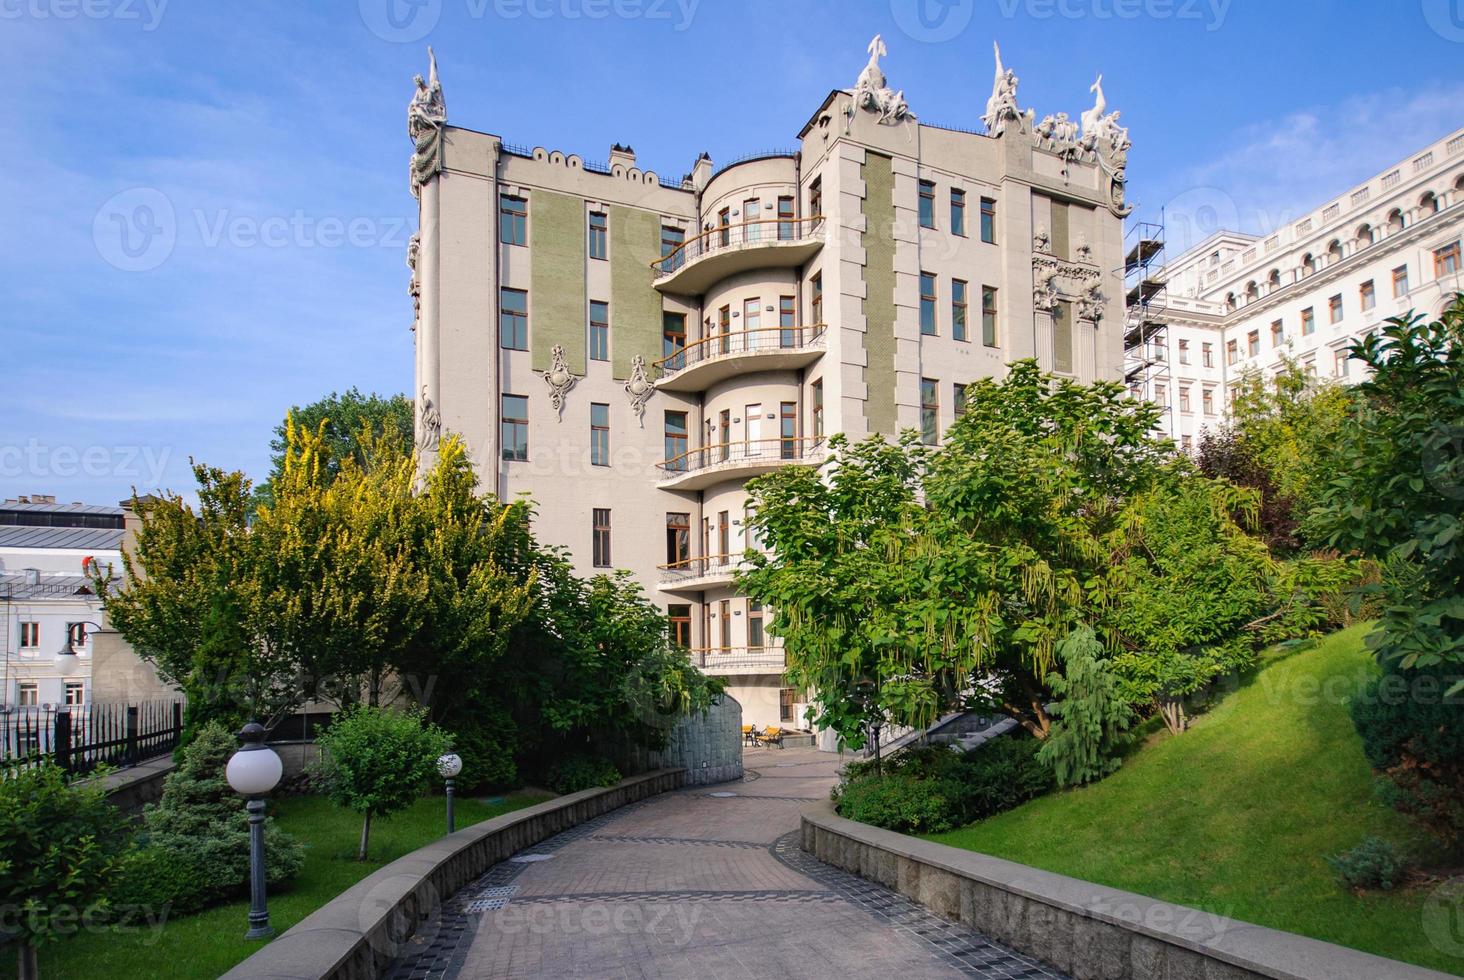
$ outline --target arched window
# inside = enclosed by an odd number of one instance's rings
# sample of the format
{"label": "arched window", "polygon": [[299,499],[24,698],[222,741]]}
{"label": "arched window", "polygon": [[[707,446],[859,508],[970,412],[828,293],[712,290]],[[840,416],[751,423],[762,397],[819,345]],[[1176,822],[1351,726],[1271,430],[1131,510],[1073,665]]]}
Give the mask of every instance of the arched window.
{"label": "arched window", "polygon": [[1237,302],[1235,293],[1231,292],[1226,294],[1224,302],[1225,308],[1227,312],[1236,310]]}
{"label": "arched window", "polygon": [[1431,191],[1424,193],[1419,200],[1419,208],[1421,215],[1426,216],[1436,214],[1439,210],[1439,204],[1436,195]]}
{"label": "arched window", "polygon": [[1245,287],[1245,295],[1247,303],[1252,302],[1258,299],[1260,294],[1258,284],[1255,280],[1251,280]]}
{"label": "arched window", "polygon": [[1327,252],[1328,256],[1328,264],[1331,265],[1341,261],[1344,256],[1341,241],[1334,238],[1328,246]]}
{"label": "arched window", "polygon": [[1401,209],[1396,208],[1389,212],[1387,220],[1387,227],[1389,235],[1402,231],[1405,226],[1405,220]]}
{"label": "arched window", "polygon": [[1312,253],[1309,252],[1304,254],[1301,263],[1303,275],[1309,275],[1317,271],[1317,263]]}
{"label": "arched window", "polygon": [[1272,269],[1269,274],[1267,279],[1268,291],[1280,288],[1281,284],[1281,275],[1279,269]]}
{"label": "arched window", "polygon": [[1355,234],[1356,239],[1358,243],[1358,247],[1365,247],[1374,243],[1374,233],[1372,228],[1369,224],[1365,223],[1358,227]]}
{"label": "arched window", "polygon": [[1453,184],[1453,189],[1456,194],[1464,194],[1464,173],[1457,176]]}

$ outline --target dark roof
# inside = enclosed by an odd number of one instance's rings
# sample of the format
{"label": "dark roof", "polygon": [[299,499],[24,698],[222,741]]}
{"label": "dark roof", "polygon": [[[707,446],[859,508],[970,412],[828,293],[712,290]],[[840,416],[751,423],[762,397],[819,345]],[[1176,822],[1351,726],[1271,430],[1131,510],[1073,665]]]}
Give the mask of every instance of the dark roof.
{"label": "dark roof", "polygon": [[123,516],[123,508],[119,506],[87,504],[78,502],[66,503],[52,503],[28,501],[24,502],[14,499],[0,500],[0,511],[86,514]]}
{"label": "dark roof", "polygon": [[119,550],[124,532],[121,528],[58,527],[0,525],[0,547],[47,549],[67,549],[89,551]]}
{"label": "dark roof", "polygon": [[36,584],[29,584],[24,572],[11,573],[0,573],[0,601],[9,600],[59,599],[77,596],[91,596],[95,594],[89,579],[83,575],[44,573],[40,575]]}

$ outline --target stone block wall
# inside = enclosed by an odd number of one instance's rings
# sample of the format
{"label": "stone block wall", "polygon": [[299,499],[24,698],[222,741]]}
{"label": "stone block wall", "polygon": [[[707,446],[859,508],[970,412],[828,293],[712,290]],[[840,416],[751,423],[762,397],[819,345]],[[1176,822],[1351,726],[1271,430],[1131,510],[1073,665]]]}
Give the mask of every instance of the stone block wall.
{"label": "stone block wall", "polygon": [[624,772],[640,772],[655,769],[684,769],[686,785],[700,785],[741,780],[743,775],[742,754],[742,708],[735,699],[725,695],[704,714],[682,718],[671,731],[666,748],[659,752],[633,747],[613,751],[610,756]]}

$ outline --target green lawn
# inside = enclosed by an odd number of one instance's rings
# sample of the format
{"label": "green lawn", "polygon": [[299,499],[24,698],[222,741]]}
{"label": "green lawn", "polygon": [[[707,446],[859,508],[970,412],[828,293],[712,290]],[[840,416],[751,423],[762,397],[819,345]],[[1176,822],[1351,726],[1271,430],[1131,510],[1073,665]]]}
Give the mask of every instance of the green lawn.
{"label": "green lawn", "polygon": [[[427,797],[399,815],[373,821],[370,848],[372,860],[361,864],[354,860],[361,825],[359,816],[336,807],[320,796],[283,799],[270,806],[282,826],[308,846],[304,867],[292,886],[269,897],[271,923],[279,934],[372,871],[442,835],[446,813],[442,797]],[[212,980],[262,946],[261,941],[245,941],[247,899],[167,922],[161,930],[121,935],[110,933],[81,935],[40,949],[39,966],[42,978],[152,978]],[[547,799],[545,794],[514,793],[494,803],[460,798],[455,805],[458,828]],[[15,977],[14,950],[6,947],[0,960],[0,977]]]}
{"label": "green lawn", "polygon": [[931,839],[1060,873],[1461,975],[1464,961],[1433,948],[1422,930],[1420,912],[1428,891],[1417,889],[1357,897],[1339,886],[1322,858],[1355,845],[1369,833],[1406,845],[1420,843],[1405,818],[1373,799],[1371,776],[1344,702],[1373,668],[1362,642],[1367,627],[1353,627],[1290,656],[1278,655],[1182,737],[1157,736],[1126,760],[1119,772],[1094,786],[1044,797],[985,821]]}

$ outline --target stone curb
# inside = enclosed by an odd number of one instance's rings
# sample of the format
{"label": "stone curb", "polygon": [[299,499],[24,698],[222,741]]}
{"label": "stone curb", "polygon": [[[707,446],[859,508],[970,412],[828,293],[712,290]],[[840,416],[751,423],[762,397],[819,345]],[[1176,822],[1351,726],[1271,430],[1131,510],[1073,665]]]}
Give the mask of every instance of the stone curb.
{"label": "stone curb", "polygon": [[566,829],[620,807],[683,785],[684,769],[666,769],[624,779],[613,787],[581,791],[496,817],[441,838],[381,868],[352,886],[222,976],[233,980],[377,980],[421,922],[427,920],[446,900],[493,865]]}
{"label": "stone curb", "polygon": [[832,802],[822,801],[802,811],[801,847],[819,860],[891,888],[939,914],[1053,966],[1079,980],[1399,980],[1448,980],[1448,975],[1290,933],[1259,926],[855,822],[838,816]]}

